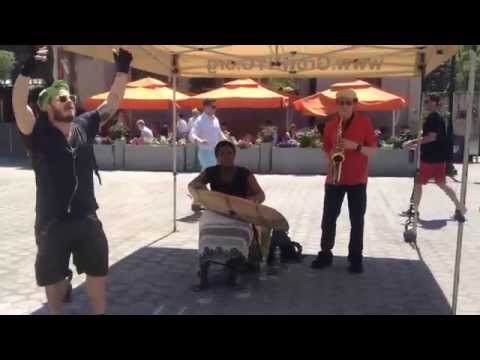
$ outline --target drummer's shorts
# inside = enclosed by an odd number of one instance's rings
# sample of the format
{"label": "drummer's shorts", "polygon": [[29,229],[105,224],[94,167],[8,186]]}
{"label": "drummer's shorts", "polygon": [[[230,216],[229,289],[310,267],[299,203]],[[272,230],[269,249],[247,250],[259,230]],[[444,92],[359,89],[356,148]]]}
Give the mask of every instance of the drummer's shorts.
{"label": "drummer's shorts", "polygon": [[38,286],[46,286],[54,284],[66,278],[70,273],[69,266],[70,256],[73,255],[73,262],[79,274],[85,273],[91,276],[102,277],[108,275],[108,245],[102,224],[95,213],[78,218],[63,220],[36,221],[35,228],[36,243],[38,248],[35,265],[36,279]]}
{"label": "drummer's shorts", "polygon": [[436,184],[444,184],[446,181],[446,162],[436,163],[427,163],[422,161],[420,164],[419,175],[416,180],[416,184],[417,183],[424,185],[428,183],[430,179],[434,179]]}

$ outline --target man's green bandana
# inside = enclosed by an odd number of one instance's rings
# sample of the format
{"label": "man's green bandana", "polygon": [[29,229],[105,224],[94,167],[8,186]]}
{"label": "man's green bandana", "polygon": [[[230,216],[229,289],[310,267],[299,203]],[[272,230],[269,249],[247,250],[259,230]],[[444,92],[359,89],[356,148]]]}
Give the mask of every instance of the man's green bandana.
{"label": "man's green bandana", "polygon": [[49,87],[45,89],[39,94],[37,103],[41,111],[47,111],[47,108],[51,101],[56,98],[61,90],[65,90],[69,92],[70,90],[69,86],[67,82],[63,80],[57,80]]}

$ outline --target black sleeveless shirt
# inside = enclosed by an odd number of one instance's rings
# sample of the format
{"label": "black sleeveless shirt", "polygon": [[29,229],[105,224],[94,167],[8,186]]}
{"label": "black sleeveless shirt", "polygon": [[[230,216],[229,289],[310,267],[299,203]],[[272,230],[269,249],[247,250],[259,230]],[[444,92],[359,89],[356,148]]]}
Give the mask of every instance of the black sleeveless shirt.
{"label": "black sleeveless shirt", "polygon": [[207,184],[210,184],[210,189],[213,191],[221,192],[226,194],[244,198],[248,197],[248,178],[251,173],[247,168],[241,167],[236,166],[236,173],[231,182],[227,183],[223,182],[221,178],[221,165],[206,168]]}

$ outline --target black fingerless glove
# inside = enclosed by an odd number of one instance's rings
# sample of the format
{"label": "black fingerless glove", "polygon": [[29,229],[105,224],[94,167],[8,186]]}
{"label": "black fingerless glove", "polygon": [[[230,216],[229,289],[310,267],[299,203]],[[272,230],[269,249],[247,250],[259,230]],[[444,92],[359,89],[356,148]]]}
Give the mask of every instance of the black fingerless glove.
{"label": "black fingerless glove", "polygon": [[133,58],[132,54],[128,51],[124,49],[120,48],[118,52],[114,52],[114,59],[116,64],[117,70],[117,72],[126,73],[128,74],[130,68],[130,64]]}
{"label": "black fingerless glove", "polygon": [[23,61],[22,67],[20,71],[21,75],[28,77],[32,77],[33,74],[36,68],[37,62],[35,58],[36,52],[38,48],[34,46],[30,46],[28,57]]}

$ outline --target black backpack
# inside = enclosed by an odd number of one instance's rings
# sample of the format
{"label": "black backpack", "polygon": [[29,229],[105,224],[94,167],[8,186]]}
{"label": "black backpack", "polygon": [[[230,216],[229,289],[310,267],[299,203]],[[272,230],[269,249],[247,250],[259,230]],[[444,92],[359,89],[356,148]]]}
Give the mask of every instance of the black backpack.
{"label": "black backpack", "polygon": [[272,264],[275,260],[275,251],[278,247],[280,251],[280,260],[282,263],[291,262],[297,262],[301,261],[302,257],[302,252],[303,248],[299,243],[293,242],[285,231],[273,230],[271,240],[268,258],[267,259],[267,264]]}

